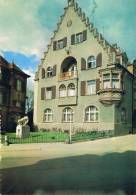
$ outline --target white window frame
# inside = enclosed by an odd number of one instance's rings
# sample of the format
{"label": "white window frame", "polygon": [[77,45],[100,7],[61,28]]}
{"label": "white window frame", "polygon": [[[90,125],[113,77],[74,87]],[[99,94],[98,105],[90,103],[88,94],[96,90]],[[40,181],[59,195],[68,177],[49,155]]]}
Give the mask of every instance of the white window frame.
{"label": "white window frame", "polygon": [[43,122],[52,122],[53,120],[53,114],[52,109],[49,109],[49,108],[45,110],[44,113],[44,117]]}
{"label": "white window frame", "polygon": [[[86,108],[85,111],[85,122],[99,122],[99,109],[98,111],[97,107],[93,106],[90,106]],[[94,108],[94,110],[91,109]],[[91,118],[92,117],[94,118]]]}
{"label": "white window frame", "polygon": [[67,92],[66,87],[63,83],[61,86],[60,84],[59,91],[59,97],[66,97],[67,96]]}
{"label": "white window frame", "polygon": [[49,99],[47,100],[52,99],[52,87],[48,87],[47,89],[46,87],[46,99]]}
{"label": "white window frame", "polygon": [[88,69],[91,69],[96,68],[96,57],[94,56],[89,56],[87,62]]}
{"label": "white window frame", "polygon": [[53,71],[51,67],[48,67],[47,70],[47,77],[49,78],[53,76]]}
{"label": "white window frame", "polygon": [[67,108],[64,108],[63,113],[63,122],[67,122],[68,123],[73,122],[73,118],[74,114],[73,109],[69,107],[65,107]]}
{"label": "white window frame", "polygon": [[79,33],[77,34],[76,35],[76,44],[83,42],[83,33]]}
{"label": "white window frame", "polygon": [[59,40],[57,43],[57,49],[63,49],[64,47],[64,40]]}
{"label": "white window frame", "polygon": [[[91,80],[87,81],[87,95],[95,95],[96,93],[96,80]],[[93,84],[88,84],[92,82]],[[95,83],[93,83],[93,82],[94,82]]]}
{"label": "white window frame", "polygon": [[74,83],[70,83],[68,86],[67,90],[68,92],[68,96],[71,97],[76,96],[76,88]]}

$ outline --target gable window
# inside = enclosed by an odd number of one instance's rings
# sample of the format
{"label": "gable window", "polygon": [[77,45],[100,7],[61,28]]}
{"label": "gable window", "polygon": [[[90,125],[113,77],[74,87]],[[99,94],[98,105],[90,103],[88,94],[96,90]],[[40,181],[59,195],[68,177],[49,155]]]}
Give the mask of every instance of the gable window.
{"label": "gable window", "polygon": [[98,107],[92,106],[90,106],[86,108],[85,113],[85,121],[88,122],[98,122],[99,118],[99,112],[97,108]]}
{"label": "gable window", "polygon": [[91,56],[89,57],[87,63],[88,61],[88,69],[95,68],[96,68],[96,60],[95,56]]}
{"label": "gable window", "polygon": [[47,77],[49,78],[53,76],[53,71],[51,67],[48,67],[47,70]]}
{"label": "gable window", "polygon": [[78,33],[80,34],[76,34],[76,42],[77,44],[83,42],[83,33]]}
{"label": "gable window", "polygon": [[124,108],[122,108],[121,113],[121,122],[126,122],[126,109]]}
{"label": "gable window", "polygon": [[75,96],[76,94],[76,92],[75,85],[72,83],[68,85],[68,96]]}
{"label": "gable window", "polygon": [[64,41],[63,40],[59,40],[57,43],[57,49],[61,49],[64,48]]}
{"label": "gable window", "polygon": [[96,80],[89,80],[91,81],[87,81],[87,95],[91,95],[96,94]]}
{"label": "gable window", "polygon": [[48,87],[47,89],[46,87],[46,99],[52,99],[52,87]]}
{"label": "gable window", "polygon": [[52,122],[53,120],[53,113],[51,109],[46,109],[44,112],[43,122]]}
{"label": "gable window", "polygon": [[63,122],[73,122],[73,110],[69,107],[68,107],[64,109],[63,112]]}
{"label": "gable window", "polygon": [[67,95],[67,93],[66,88],[64,84],[62,84],[59,88],[59,97],[66,97]]}
{"label": "gable window", "polygon": [[16,87],[17,91],[21,91],[22,87],[22,83],[21,80],[17,79],[17,89]]}

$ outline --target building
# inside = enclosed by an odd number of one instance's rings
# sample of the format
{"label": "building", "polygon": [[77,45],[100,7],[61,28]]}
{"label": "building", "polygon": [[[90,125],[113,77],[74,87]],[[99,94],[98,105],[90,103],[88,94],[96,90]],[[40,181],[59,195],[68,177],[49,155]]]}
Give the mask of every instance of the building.
{"label": "building", "polygon": [[27,80],[28,77],[30,77],[26,74],[18,67],[13,63],[11,63],[7,62],[4,58],[0,56],[0,113],[2,117],[2,129],[4,130],[11,131],[15,131],[15,127],[17,118],[24,115],[25,113],[26,90]]}
{"label": "building", "polygon": [[68,0],[68,4],[64,9],[64,15],[62,15],[48,47],[35,75],[34,113],[34,122],[38,127],[40,129],[55,129],[68,130],[71,128],[76,131],[109,130],[113,130],[116,135],[125,134],[132,132],[132,103],[133,89],[132,91],[133,75],[127,70],[128,59],[126,53],[121,50],[116,44],[112,45],[108,43],[89,20],[89,19],[74,0]]}

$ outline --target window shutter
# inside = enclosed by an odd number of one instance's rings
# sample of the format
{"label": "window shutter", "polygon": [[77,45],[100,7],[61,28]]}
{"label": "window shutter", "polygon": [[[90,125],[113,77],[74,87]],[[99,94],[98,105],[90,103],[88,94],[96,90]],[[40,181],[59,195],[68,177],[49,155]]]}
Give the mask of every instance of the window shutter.
{"label": "window shutter", "polygon": [[81,58],[81,70],[86,70],[86,60],[83,58]]}
{"label": "window shutter", "polygon": [[53,50],[56,50],[57,48],[57,41],[54,41],[53,44]]}
{"label": "window shutter", "polygon": [[45,88],[41,88],[41,100],[44,100],[45,98]]}
{"label": "window shutter", "polygon": [[83,41],[86,41],[87,39],[87,30],[83,31]]}
{"label": "window shutter", "polygon": [[97,55],[96,64],[97,62],[97,67],[101,67],[102,65],[102,53],[100,53]]}
{"label": "window shutter", "polygon": [[56,76],[56,73],[57,65],[54,65],[53,68],[53,76]]}
{"label": "window shutter", "polygon": [[64,44],[64,47],[67,47],[67,38],[66,36],[63,40]]}
{"label": "window shutter", "polygon": [[100,89],[100,79],[96,79],[96,91],[97,93]]}
{"label": "window shutter", "polygon": [[74,45],[75,43],[75,34],[71,35],[71,45]]}
{"label": "window shutter", "polygon": [[46,78],[45,77],[45,70],[46,69],[42,68],[42,79]]}
{"label": "window shutter", "polygon": [[81,81],[81,96],[85,96],[86,94],[86,81]]}
{"label": "window shutter", "polygon": [[56,86],[53,86],[52,89],[52,99],[55,99],[56,97]]}

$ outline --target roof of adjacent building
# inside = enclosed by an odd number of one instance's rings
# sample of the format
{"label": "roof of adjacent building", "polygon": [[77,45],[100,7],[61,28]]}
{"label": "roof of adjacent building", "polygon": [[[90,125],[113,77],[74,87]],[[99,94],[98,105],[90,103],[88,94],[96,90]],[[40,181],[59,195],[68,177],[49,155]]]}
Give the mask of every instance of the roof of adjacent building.
{"label": "roof of adjacent building", "polygon": [[4,66],[10,70],[11,71],[15,71],[19,73],[28,78],[31,77],[23,71],[15,64],[14,65],[14,61],[13,63],[9,63],[4,57],[0,56],[0,66]]}

